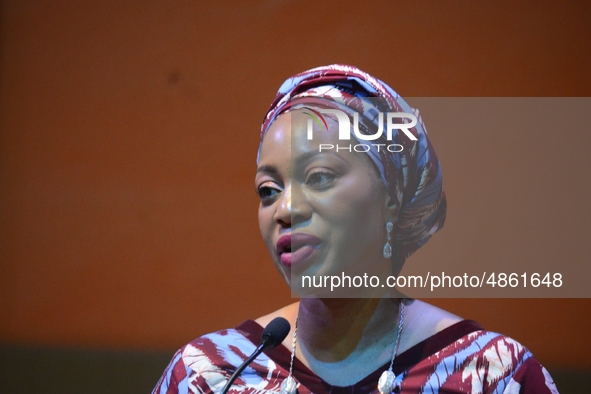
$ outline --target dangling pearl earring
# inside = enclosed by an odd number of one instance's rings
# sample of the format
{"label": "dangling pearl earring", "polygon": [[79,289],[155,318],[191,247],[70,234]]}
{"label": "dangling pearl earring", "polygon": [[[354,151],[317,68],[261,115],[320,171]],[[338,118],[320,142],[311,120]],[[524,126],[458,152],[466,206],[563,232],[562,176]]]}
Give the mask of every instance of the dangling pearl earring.
{"label": "dangling pearl earring", "polygon": [[383,256],[387,259],[389,259],[392,255],[392,248],[390,244],[391,236],[390,234],[393,228],[393,223],[389,220],[386,225],[387,233],[387,240],[385,246],[384,244],[383,252]]}

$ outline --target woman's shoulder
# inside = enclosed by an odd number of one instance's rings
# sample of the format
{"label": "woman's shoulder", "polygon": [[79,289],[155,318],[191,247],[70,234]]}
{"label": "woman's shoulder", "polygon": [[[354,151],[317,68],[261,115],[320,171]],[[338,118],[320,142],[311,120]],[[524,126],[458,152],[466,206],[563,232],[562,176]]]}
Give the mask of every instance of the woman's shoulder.
{"label": "woman's shoulder", "polygon": [[[460,386],[468,392],[497,393],[558,393],[553,381],[547,370],[540,364],[526,347],[516,340],[505,335],[483,329],[476,329],[460,337],[432,355],[425,358],[409,371],[412,376],[413,370],[426,381],[435,380],[443,382],[445,387]],[[443,331],[451,331],[462,326],[467,323],[459,323]],[[430,374],[424,374],[425,370],[429,370]]]}
{"label": "woman's shoulder", "polygon": [[[421,382],[427,385],[431,382],[440,382],[444,385],[439,388],[460,387],[467,392],[498,393],[558,393],[550,375],[527,348],[515,339],[502,334],[484,329],[478,323],[462,319],[429,304],[420,303],[415,306],[415,313],[430,311],[434,316],[423,318],[423,327],[428,327],[437,332],[407,352],[409,356],[419,350],[424,353],[414,360],[421,360],[405,372],[405,379],[414,383]],[[425,318],[431,324],[426,324]]]}
{"label": "woman's shoulder", "polygon": [[[263,329],[255,322],[251,320],[247,320],[235,328],[229,328],[206,334],[193,340],[179,349],[174,355],[154,389],[152,394],[171,394],[195,392],[202,392],[207,393],[220,391],[235,369],[251,354],[255,351],[256,346],[250,338],[257,335],[261,337],[259,331]],[[257,373],[259,369],[267,371],[276,368],[274,362],[268,358],[264,353],[257,357],[256,369],[251,372]],[[241,382],[239,378],[234,386],[240,387]],[[248,376],[248,370],[241,377]]]}

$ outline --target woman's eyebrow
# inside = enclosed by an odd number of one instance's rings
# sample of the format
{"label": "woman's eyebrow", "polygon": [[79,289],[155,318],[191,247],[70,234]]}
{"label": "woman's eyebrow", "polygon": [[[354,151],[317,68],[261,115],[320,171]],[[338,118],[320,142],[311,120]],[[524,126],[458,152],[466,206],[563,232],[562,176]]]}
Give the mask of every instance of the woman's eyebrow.
{"label": "woman's eyebrow", "polygon": [[294,168],[299,168],[304,165],[308,162],[319,156],[326,157],[332,157],[337,159],[343,163],[347,163],[343,158],[333,152],[308,151],[308,152],[303,153],[297,157],[294,161]]}
{"label": "woman's eyebrow", "polygon": [[[317,151],[311,151],[303,153],[294,160],[295,167],[298,167],[317,156],[324,154]],[[279,172],[276,166],[270,165],[262,165],[257,169],[256,174],[261,173],[278,174]]]}
{"label": "woman's eyebrow", "polygon": [[294,161],[295,168],[299,167],[307,162],[311,160],[315,157],[319,155],[323,155],[324,154],[318,151],[309,151],[304,153],[303,153],[297,157]]}
{"label": "woman's eyebrow", "polygon": [[261,173],[278,174],[279,171],[278,170],[275,166],[269,165],[264,165],[257,168],[256,174]]}
{"label": "woman's eyebrow", "polygon": [[[330,153],[315,151],[309,151],[304,153],[303,153],[296,158],[293,163],[295,168],[297,168],[305,164],[313,159],[318,156],[334,155],[331,151]],[[256,173],[266,173],[274,175],[279,174],[279,170],[273,165],[263,165],[258,167]]]}

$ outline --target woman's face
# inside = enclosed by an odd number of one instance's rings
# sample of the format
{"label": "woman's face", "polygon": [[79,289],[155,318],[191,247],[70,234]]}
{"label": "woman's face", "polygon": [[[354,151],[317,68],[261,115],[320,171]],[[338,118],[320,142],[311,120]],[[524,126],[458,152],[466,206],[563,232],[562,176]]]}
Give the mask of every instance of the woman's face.
{"label": "woman's face", "polygon": [[302,294],[320,294],[327,290],[322,288],[302,289],[302,276],[349,275],[391,275],[390,261],[384,258],[382,252],[386,239],[386,222],[394,219],[395,210],[391,206],[386,190],[366,153],[332,149],[319,151],[320,144],[347,146],[357,144],[356,140],[338,141],[337,124],[328,117],[328,131],[315,125],[313,141],[307,140],[307,121],[309,117],[300,111],[295,111],[280,116],[272,125],[265,136],[261,146],[255,184],[260,200],[258,216],[261,233],[277,268],[291,285],[293,291]]}

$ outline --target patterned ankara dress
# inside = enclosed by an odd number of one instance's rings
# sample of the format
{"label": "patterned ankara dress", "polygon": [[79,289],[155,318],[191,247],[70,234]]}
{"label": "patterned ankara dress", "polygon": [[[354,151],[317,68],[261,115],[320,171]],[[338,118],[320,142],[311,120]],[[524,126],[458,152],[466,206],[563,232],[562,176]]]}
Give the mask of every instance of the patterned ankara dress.
{"label": "patterned ankara dress", "polygon": [[[465,320],[452,325],[395,357],[394,368],[398,385],[393,393],[497,393],[501,394],[534,393],[538,394],[558,393],[550,375],[526,348],[511,338],[484,330],[476,322]],[[254,321],[249,320],[232,329],[222,330],[196,339],[179,350],[175,355],[154,389],[153,394],[218,393],[236,368],[254,351],[260,340],[263,328]],[[281,382],[288,376],[291,353],[283,345],[263,352],[230,387],[229,393],[250,393],[254,394],[279,393]],[[294,363],[294,377],[298,381],[298,394],[341,394],[364,393],[379,394],[376,382],[389,365],[385,365],[354,385],[345,387],[332,386],[322,380],[296,359]]]}

